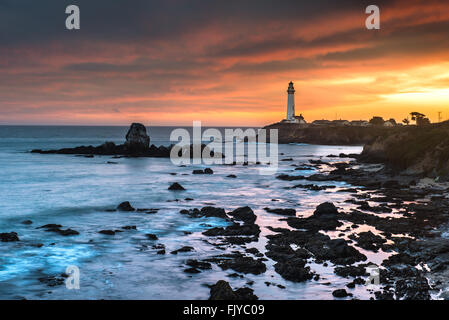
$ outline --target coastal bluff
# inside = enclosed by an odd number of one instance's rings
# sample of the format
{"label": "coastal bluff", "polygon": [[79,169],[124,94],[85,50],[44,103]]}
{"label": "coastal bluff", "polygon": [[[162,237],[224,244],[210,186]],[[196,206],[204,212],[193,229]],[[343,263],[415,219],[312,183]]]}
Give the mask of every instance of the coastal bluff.
{"label": "coastal bluff", "polygon": [[424,126],[405,126],[398,130],[393,131],[388,135],[384,135],[380,136],[373,141],[364,145],[364,148],[359,158],[361,162],[384,163],[394,170],[404,174],[424,176],[449,180],[449,121]]}
{"label": "coastal bluff", "polygon": [[445,181],[449,181],[449,121],[439,123],[420,126],[413,125],[389,127],[377,126],[318,126],[289,123],[278,123],[267,126],[263,129],[278,129],[279,143],[303,143],[323,145],[363,145],[363,151],[357,158],[358,162],[369,163],[382,163],[389,169],[398,174],[435,178]]}
{"label": "coastal bluff", "polygon": [[324,126],[306,125],[294,123],[275,123],[262,128],[265,129],[278,129],[278,142],[282,144],[295,143],[301,143],[325,145],[364,145],[377,139],[378,137],[390,134],[392,130],[396,130],[399,128],[390,128],[379,126],[371,126],[367,127],[357,126],[342,126],[334,125]]}

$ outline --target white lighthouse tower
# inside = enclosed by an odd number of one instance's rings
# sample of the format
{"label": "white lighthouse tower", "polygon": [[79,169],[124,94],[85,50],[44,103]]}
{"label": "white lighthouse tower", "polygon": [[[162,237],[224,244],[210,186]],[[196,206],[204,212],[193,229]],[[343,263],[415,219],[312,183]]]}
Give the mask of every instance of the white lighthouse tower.
{"label": "white lighthouse tower", "polygon": [[289,85],[287,92],[288,94],[287,113],[287,115],[286,120],[289,121],[293,122],[296,120],[295,117],[295,103],[294,96],[295,90],[293,84],[293,82],[290,82]]}
{"label": "white lighthouse tower", "polygon": [[298,117],[295,114],[295,99],[294,97],[295,91],[293,82],[290,82],[289,85],[287,92],[288,93],[287,110],[287,116],[285,120],[282,120],[282,122],[287,123],[307,124],[307,123],[301,113]]}

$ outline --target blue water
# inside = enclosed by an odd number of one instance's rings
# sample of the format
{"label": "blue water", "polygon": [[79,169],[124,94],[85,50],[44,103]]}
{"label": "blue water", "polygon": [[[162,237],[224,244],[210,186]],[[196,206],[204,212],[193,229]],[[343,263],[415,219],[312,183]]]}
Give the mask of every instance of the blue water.
{"label": "blue water", "polygon": [[[283,189],[291,183],[275,179],[274,175],[262,176],[256,166],[212,166],[214,175],[191,175],[192,169],[205,168],[201,165],[182,167],[174,166],[169,159],[147,158],[78,157],[71,155],[44,155],[28,153],[33,149],[51,149],[84,145],[98,145],[106,141],[123,143],[127,127],[26,127],[0,126],[0,232],[18,232],[21,242],[0,243],[0,299],[208,299],[210,290],[203,284],[212,284],[221,279],[229,281],[233,287],[242,287],[249,279],[255,282],[252,287],[261,299],[305,299],[332,298],[331,292],[348,282],[333,275],[332,268],[321,270],[323,280],[297,284],[287,282],[274,272],[272,260],[267,262],[268,271],[260,276],[246,275],[244,279],[227,277],[228,273],[214,266],[212,270],[193,275],[184,273],[186,258],[200,259],[224,253],[205,240],[213,241],[201,233],[208,228],[226,225],[226,221],[216,218],[192,219],[180,214],[179,210],[213,205],[230,210],[242,206],[250,206],[258,216],[257,223],[261,226],[262,232],[259,242],[250,244],[264,253],[268,225],[285,227],[285,222],[278,220],[282,217],[265,212],[263,207],[296,208],[299,216],[308,216],[320,202],[333,201],[343,209],[349,207],[344,201],[350,195],[332,190],[315,192],[299,189]],[[291,165],[304,163],[322,157],[327,161],[340,161],[349,159],[328,159],[325,155],[360,152],[362,147],[300,145],[279,145],[279,159],[293,158],[293,162],[279,162],[278,173],[299,174]],[[49,287],[39,281],[42,276],[62,274],[69,265],[78,266],[81,272],[81,290],[68,290],[65,286]],[[170,145],[169,137],[173,127],[149,127],[151,142],[157,145]],[[65,237],[36,228],[47,223],[57,223],[80,232],[79,236]],[[135,208],[158,208],[157,214],[111,212],[121,201],[130,201]],[[116,230],[128,225],[136,225],[138,230],[126,231],[110,237],[97,233],[104,229]],[[183,192],[171,192],[166,189],[173,181],[182,184],[187,190]],[[186,245],[194,247],[196,251],[174,255],[169,252]],[[152,247],[155,243],[165,245],[167,255],[158,255]],[[266,287],[265,281],[274,282],[288,287],[284,290],[274,286]],[[146,240],[145,233],[157,234],[159,241]],[[32,226],[20,223],[28,219],[33,221]],[[366,292],[356,292],[362,299],[367,297]],[[237,174],[237,179],[226,178],[230,174]],[[345,183],[332,183],[345,188]],[[332,285],[322,285],[331,279]]]}

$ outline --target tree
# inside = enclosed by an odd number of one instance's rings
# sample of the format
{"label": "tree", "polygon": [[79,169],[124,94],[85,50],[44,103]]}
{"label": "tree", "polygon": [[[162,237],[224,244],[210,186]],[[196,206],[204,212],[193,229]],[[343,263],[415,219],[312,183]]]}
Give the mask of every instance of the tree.
{"label": "tree", "polygon": [[403,119],[402,121],[405,125],[409,125],[410,121],[408,118]]}
{"label": "tree", "polygon": [[384,121],[385,122],[383,118],[378,116],[374,116],[369,122],[371,124],[375,126],[380,126],[384,125]]}
{"label": "tree", "polygon": [[418,112],[412,112],[410,113],[412,121],[415,121],[417,126],[421,126],[430,124],[430,120],[423,114]]}

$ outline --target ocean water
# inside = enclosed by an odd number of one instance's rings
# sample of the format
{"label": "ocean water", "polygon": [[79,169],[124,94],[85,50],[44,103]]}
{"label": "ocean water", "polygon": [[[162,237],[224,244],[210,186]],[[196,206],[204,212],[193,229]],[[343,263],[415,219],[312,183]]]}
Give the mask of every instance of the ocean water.
{"label": "ocean water", "polygon": [[[248,281],[255,281],[251,287],[260,299],[332,299],[332,291],[343,287],[352,280],[336,277],[331,264],[327,267],[310,263],[311,268],[321,274],[321,280],[296,284],[282,279],[274,270],[272,260],[267,261],[267,272],[261,275],[246,275],[242,279],[227,276],[234,271],[223,271],[213,264],[213,269],[192,275],[184,272],[186,259],[202,259],[237,250],[238,246],[223,251],[210,244],[214,240],[201,234],[204,230],[217,226],[225,226],[228,222],[217,218],[189,218],[178,212],[183,209],[200,208],[211,205],[229,210],[248,205],[253,209],[262,232],[258,242],[247,244],[265,253],[266,235],[272,233],[266,227],[287,227],[281,216],[268,213],[263,208],[295,208],[298,216],[309,216],[321,202],[332,201],[343,210],[349,210],[353,205],[343,202],[351,196],[344,192],[335,192],[340,188],[351,187],[345,183],[329,182],[315,184],[334,184],[337,188],[324,191],[312,191],[300,189],[284,189],[293,183],[275,179],[275,175],[260,175],[257,166],[236,166],[214,165],[214,175],[191,175],[192,170],[206,167],[200,164],[181,167],[172,164],[169,159],[147,158],[127,158],[113,159],[109,155],[90,158],[69,155],[45,155],[29,153],[33,149],[49,149],[87,145],[98,145],[106,141],[123,143],[127,127],[40,127],[0,126],[0,232],[18,232],[21,242],[0,243],[0,299],[207,299],[210,294],[207,286],[223,278],[235,288],[245,286]],[[321,158],[326,161],[347,161],[351,159],[327,158],[328,154],[359,153],[363,147],[324,146],[291,144],[279,146],[279,160],[292,157],[293,161],[279,161],[278,173],[312,175],[316,170],[294,172],[293,164],[307,164],[309,160]],[[80,290],[68,290],[65,285],[50,287],[38,280],[42,277],[60,275],[72,264],[80,269]],[[152,142],[157,145],[168,145],[172,127],[148,127]],[[66,237],[36,228],[50,222],[80,231],[78,236]],[[158,208],[157,214],[110,211],[123,201],[130,201],[135,208]],[[137,230],[126,231],[112,236],[101,235],[98,231],[106,229],[114,230],[129,225],[137,226]],[[359,249],[373,262],[379,263],[388,255],[380,251],[375,254]],[[363,287],[351,291],[356,298],[368,299],[371,293]],[[173,181],[181,184],[188,190],[181,192],[173,192],[166,189]],[[194,247],[195,251],[174,255],[169,252],[186,245]],[[159,255],[153,244],[165,244],[167,254]],[[147,233],[156,234],[160,240],[152,241],[145,238]],[[282,285],[287,289],[265,285],[266,281]],[[354,232],[372,230],[362,225]],[[21,224],[25,220],[33,220],[31,225]],[[237,179],[226,178],[230,174],[235,174]],[[329,236],[336,237],[337,231]]]}

